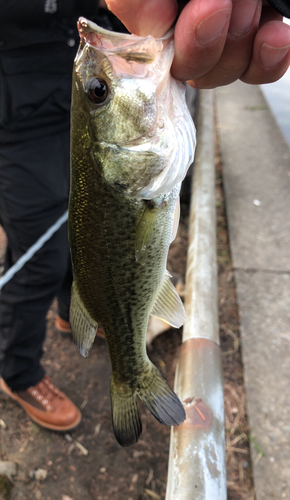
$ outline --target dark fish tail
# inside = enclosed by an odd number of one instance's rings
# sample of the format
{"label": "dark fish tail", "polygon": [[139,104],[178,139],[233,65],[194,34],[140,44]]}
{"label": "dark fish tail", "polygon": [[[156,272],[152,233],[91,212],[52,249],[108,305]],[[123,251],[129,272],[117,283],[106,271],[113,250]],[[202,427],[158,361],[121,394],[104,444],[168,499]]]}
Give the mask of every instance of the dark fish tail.
{"label": "dark fish tail", "polygon": [[126,387],[126,389],[118,387],[114,384],[113,377],[111,380],[111,389],[112,417],[115,436],[121,446],[129,446],[137,442],[142,430],[141,422],[136,400],[136,393],[152,414],[158,421],[166,425],[177,425],[185,420],[185,411],[179,399],[166,382],[156,367],[150,361],[150,369],[146,374],[142,374],[142,382],[140,387],[135,391]]}
{"label": "dark fish tail", "polygon": [[117,386],[114,382],[113,377],[111,377],[111,387],[110,393],[111,397],[112,417],[113,427],[115,436],[119,444],[124,447],[129,446],[137,442],[142,430],[142,426],[137,404],[136,399],[136,392],[130,388]]}
{"label": "dark fish tail", "polygon": [[142,388],[137,389],[137,393],[141,400],[146,406],[153,416],[160,422],[166,425],[178,425],[185,420],[186,417],[184,409],[181,402],[177,396],[172,390],[162,376],[158,369],[150,362],[150,370],[143,381]]}

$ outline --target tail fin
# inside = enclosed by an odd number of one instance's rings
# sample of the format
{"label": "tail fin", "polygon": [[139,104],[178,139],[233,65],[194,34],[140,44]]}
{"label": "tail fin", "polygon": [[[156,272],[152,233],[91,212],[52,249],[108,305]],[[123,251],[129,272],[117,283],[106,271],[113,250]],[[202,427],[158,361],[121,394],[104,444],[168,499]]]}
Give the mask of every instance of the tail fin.
{"label": "tail fin", "polygon": [[127,387],[120,387],[115,385],[112,376],[111,381],[111,398],[113,427],[116,438],[120,445],[124,447],[129,446],[137,442],[142,430],[142,426],[136,400],[136,392],[154,417],[160,422],[167,425],[177,425],[185,420],[185,412],[181,402],[177,396],[168,385],[156,367],[150,362],[150,369],[147,374],[142,376],[142,387],[136,388],[136,391]]}
{"label": "tail fin", "polygon": [[186,416],[182,403],[163,378],[158,369],[151,363],[150,371],[142,382],[142,388],[138,389],[137,393],[141,400],[146,406],[153,416],[160,422],[166,425],[178,425],[185,420]]}
{"label": "tail fin", "polygon": [[142,426],[137,404],[136,399],[136,393],[132,389],[123,387],[119,388],[115,384],[111,376],[111,388],[110,392],[111,396],[112,414],[113,427],[115,436],[119,444],[124,447],[129,446],[137,442],[142,430]]}

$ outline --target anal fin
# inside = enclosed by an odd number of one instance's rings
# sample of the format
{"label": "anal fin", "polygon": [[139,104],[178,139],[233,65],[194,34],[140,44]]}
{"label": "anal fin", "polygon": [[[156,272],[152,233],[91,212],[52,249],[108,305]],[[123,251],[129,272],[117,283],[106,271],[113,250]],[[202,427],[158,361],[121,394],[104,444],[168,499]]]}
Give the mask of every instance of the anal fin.
{"label": "anal fin", "polygon": [[151,314],[163,320],[168,323],[173,327],[178,328],[182,326],[185,320],[185,312],[183,304],[174,286],[171,281],[169,272],[166,271],[163,282],[161,286],[156,300],[152,309]]}
{"label": "anal fin", "polygon": [[72,287],[71,294],[70,317],[70,323],[73,337],[74,341],[82,356],[87,357],[95,338],[98,326],[98,323],[93,320],[88,312],[85,307],[81,299],[75,282],[73,282]]}

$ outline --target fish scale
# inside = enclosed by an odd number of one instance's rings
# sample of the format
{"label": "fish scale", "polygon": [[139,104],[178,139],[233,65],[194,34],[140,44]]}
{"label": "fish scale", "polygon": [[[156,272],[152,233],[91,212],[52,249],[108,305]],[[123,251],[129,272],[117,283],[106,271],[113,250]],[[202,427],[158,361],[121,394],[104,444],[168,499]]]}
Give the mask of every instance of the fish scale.
{"label": "fish scale", "polygon": [[[71,122],[71,186],[69,208],[69,234],[74,276],[71,304],[70,319],[74,339],[82,354],[87,356],[94,339],[98,324],[102,325],[109,351],[112,367],[110,392],[111,396],[113,429],[118,442],[123,446],[129,446],[137,441],[142,429],[136,398],[140,398],[157,420],[167,425],[176,425],[185,419],[183,405],[146,354],[146,331],[150,313],[157,315],[174,326],[180,327],[184,320],[184,309],[166,271],[168,249],[175,231],[180,182],[193,158],[194,128],[184,101],[184,87],[168,76],[173,53],[173,33],[161,40],[156,40],[109,32],[82,18],[79,22],[81,44],[74,65]],[[150,50],[150,57],[144,57],[144,50]]]}
{"label": "fish scale", "polygon": [[[105,332],[114,331],[113,341],[109,351],[127,349],[127,340],[123,343],[124,335],[133,335],[133,331],[128,333],[126,322],[134,322],[134,328],[142,331],[142,338],[145,342],[144,333],[148,319],[148,314],[147,310],[152,308],[164,270],[164,264],[168,251],[168,233],[171,228],[170,223],[163,233],[153,230],[152,238],[146,252],[146,257],[142,263],[136,263],[134,245],[136,227],[144,211],[144,202],[129,200],[125,204],[123,197],[107,185],[104,181],[91,167],[87,179],[82,178],[87,194],[87,203],[83,206],[85,214],[78,212],[78,219],[74,218],[74,228],[69,230],[74,235],[83,232],[83,243],[79,240],[74,261],[74,273],[76,277],[81,276],[77,281],[78,287],[88,311],[97,320],[101,323]],[[171,214],[178,198],[179,186],[170,195],[165,212],[156,219],[156,228],[160,227],[160,219]],[[87,245],[92,227],[98,234],[98,251],[94,252],[94,247]],[[87,205],[94,207],[91,217],[87,217]],[[88,152],[87,160],[80,161],[78,165],[88,164],[91,158]],[[74,229],[78,220],[81,225],[81,230]],[[124,317],[122,329],[120,323],[123,315]],[[75,206],[71,205],[70,210],[74,211]],[[96,187],[99,195],[96,200]],[[111,314],[112,309],[115,314]]]}

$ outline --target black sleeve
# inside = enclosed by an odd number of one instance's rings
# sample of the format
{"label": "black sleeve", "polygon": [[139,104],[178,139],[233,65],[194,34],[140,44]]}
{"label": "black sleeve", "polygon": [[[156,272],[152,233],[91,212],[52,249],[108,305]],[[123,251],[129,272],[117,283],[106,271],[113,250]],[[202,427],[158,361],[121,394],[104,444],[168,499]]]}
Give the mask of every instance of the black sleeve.
{"label": "black sleeve", "polygon": [[97,0],[8,0],[0,0],[0,25],[3,24],[10,23],[31,25],[37,22],[42,23],[46,21],[50,21],[53,18],[78,16],[79,15],[93,15],[97,13],[99,1]]}

